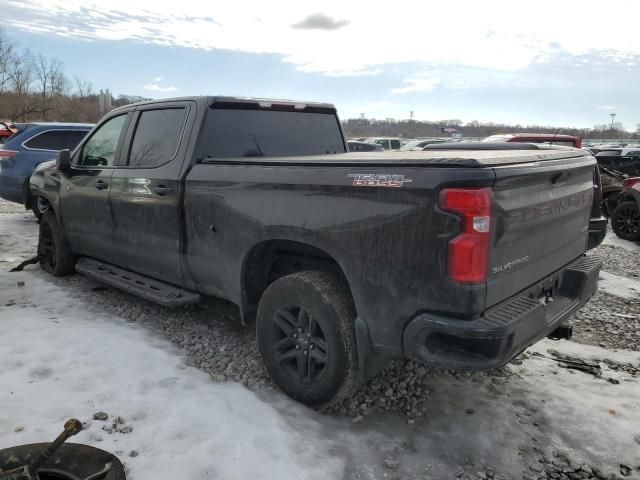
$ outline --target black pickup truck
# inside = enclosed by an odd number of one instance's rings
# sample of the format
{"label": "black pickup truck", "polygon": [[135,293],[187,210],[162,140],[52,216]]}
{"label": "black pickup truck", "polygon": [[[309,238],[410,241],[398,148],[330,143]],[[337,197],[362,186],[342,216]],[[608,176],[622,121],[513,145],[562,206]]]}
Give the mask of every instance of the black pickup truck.
{"label": "black pickup truck", "polygon": [[34,195],[43,196],[52,207],[41,219],[38,253],[42,268],[56,275],[78,272],[170,307],[199,301],[204,294],[222,297],[239,305],[242,322],[255,322],[260,353],[272,380],[292,397],[314,407],[342,400],[392,358],[411,358],[455,368],[481,369],[502,366],[528,346],[552,332],[585,303],[596,290],[600,261],[585,254],[588,244],[590,211],[594,195],[594,158],[582,150],[544,146],[410,152],[349,153],[333,105],[223,97],[196,97],[136,104],[113,110],[73,152],[61,151],[54,167],[38,171],[30,180]]}

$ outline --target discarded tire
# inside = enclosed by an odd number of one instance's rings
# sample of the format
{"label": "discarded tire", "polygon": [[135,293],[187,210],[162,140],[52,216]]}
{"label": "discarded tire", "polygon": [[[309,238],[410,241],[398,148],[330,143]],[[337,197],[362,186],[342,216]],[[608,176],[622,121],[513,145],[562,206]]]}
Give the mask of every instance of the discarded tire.
{"label": "discarded tire", "polygon": [[[110,468],[103,475],[99,476],[100,480],[125,480],[126,476],[123,465],[116,456],[108,452],[87,445],[68,443],[62,445],[44,464],[38,471],[39,480],[72,480],[85,479],[105,470],[106,465],[110,464]],[[28,465],[48,447],[50,443],[36,443],[7,448],[0,451],[0,472],[17,468]]]}

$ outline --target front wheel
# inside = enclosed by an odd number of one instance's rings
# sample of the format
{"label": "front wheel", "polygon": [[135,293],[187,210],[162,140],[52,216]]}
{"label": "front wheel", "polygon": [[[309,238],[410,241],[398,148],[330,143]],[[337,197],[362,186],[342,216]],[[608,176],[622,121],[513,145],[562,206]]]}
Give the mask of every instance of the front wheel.
{"label": "front wheel", "polygon": [[629,201],[619,204],[613,213],[611,223],[614,233],[619,237],[626,240],[640,240],[640,210],[637,203],[633,201]]}
{"label": "front wheel", "polygon": [[53,211],[47,211],[41,217],[39,234],[38,249],[37,248],[39,262],[42,269],[56,276],[62,276],[74,273],[76,260],[73,254]]}
{"label": "front wheel", "polygon": [[32,211],[39,221],[44,213],[50,210],[50,205],[48,201],[44,198],[40,196],[32,197],[31,203],[31,207]]}
{"label": "front wheel", "polygon": [[305,271],[280,278],[269,286],[260,301],[257,317],[257,342],[263,362],[272,379],[287,395],[308,406],[320,408],[331,406],[351,396],[358,384],[358,364],[354,325],[355,309],[347,287],[330,274],[318,271]]}

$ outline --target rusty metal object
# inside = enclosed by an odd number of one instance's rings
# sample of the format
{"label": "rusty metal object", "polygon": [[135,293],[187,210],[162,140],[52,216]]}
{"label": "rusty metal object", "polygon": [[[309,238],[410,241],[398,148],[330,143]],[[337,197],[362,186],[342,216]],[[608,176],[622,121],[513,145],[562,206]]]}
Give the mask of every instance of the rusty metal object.
{"label": "rusty metal object", "polygon": [[68,438],[77,434],[82,430],[82,423],[78,420],[73,418],[65,422],[64,429],[52,443],[29,465],[23,466],[4,472],[0,472],[0,480],[38,480],[37,471],[60,447]]}
{"label": "rusty metal object", "polygon": [[63,432],[59,435],[39,457],[35,459],[28,468],[31,475],[34,476],[39,468],[44,464],[67,439],[79,433],[82,429],[82,424],[78,419],[72,418],[65,423]]}

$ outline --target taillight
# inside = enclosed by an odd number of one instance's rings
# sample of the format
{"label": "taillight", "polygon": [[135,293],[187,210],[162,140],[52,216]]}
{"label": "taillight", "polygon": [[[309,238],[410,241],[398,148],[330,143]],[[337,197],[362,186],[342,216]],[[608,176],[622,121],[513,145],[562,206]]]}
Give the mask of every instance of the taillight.
{"label": "taillight", "polygon": [[640,190],[640,177],[634,177],[632,178],[624,179],[622,188],[624,192],[625,191],[632,189]]}
{"label": "taillight", "polygon": [[17,152],[16,151],[6,150],[0,150],[0,159],[7,159],[11,158],[16,155]]}
{"label": "taillight", "polygon": [[487,278],[491,222],[491,206],[492,192],[490,188],[447,188],[440,191],[439,205],[442,209],[456,213],[462,218],[462,232],[448,243],[448,275],[451,280],[461,283],[475,284],[485,282]]}

